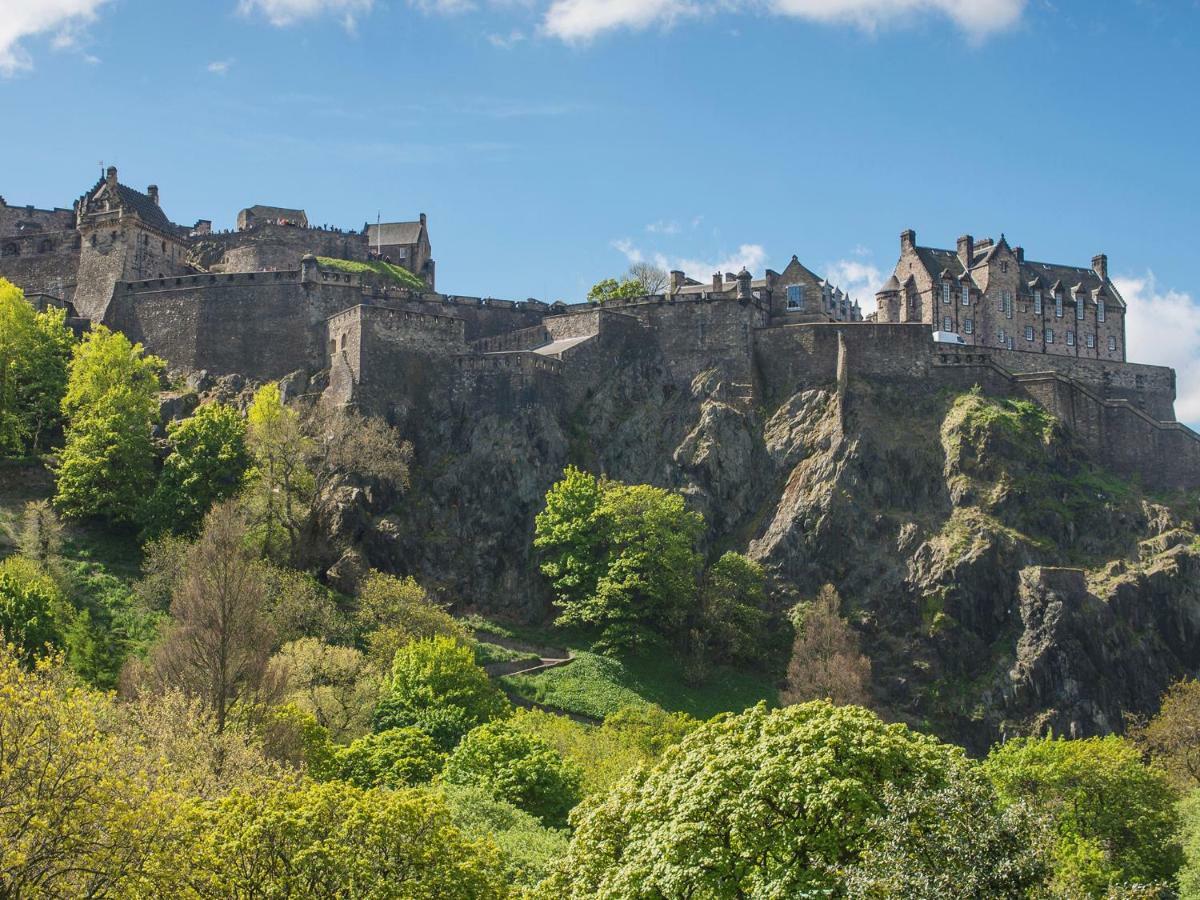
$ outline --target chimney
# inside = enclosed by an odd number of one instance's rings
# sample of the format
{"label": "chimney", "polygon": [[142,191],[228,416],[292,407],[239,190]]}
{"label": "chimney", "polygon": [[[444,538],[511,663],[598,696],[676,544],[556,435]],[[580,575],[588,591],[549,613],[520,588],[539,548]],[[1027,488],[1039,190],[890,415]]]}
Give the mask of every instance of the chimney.
{"label": "chimney", "polygon": [[726,272],[724,276],[724,280],[727,284],[733,282],[737,280],[737,276],[730,272]]}
{"label": "chimney", "polygon": [[679,270],[672,270],[669,274],[669,294],[674,295],[684,286],[686,278],[685,273]]}
{"label": "chimney", "polygon": [[712,275],[712,288],[713,292],[721,292],[723,289],[723,284],[722,273],[717,272]]}
{"label": "chimney", "polygon": [[106,183],[110,186],[114,187],[118,184],[117,175],[117,168],[114,166],[108,166],[106,173]]}
{"label": "chimney", "polygon": [[158,186],[153,184],[148,186],[147,191],[149,198],[153,201],[156,206],[160,205],[159,200],[159,195]]}
{"label": "chimney", "polygon": [[427,222],[426,214],[422,212],[419,215],[419,219],[421,226],[426,226]]}
{"label": "chimney", "polygon": [[957,245],[957,255],[964,269],[970,269],[973,260],[974,250],[974,240],[972,236],[968,234],[958,238]]}
{"label": "chimney", "polygon": [[908,251],[912,251],[916,245],[916,232],[912,229],[907,229],[901,233],[900,237],[901,247],[901,253],[903,254]]}
{"label": "chimney", "polygon": [[1108,281],[1108,259],[1106,254],[1100,254],[1092,258],[1092,268],[1103,281]]}
{"label": "chimney", "polygon": [[1023,247],[1016,247],[1012,249],[1014,254],[1019,265],[1023,265],[1025,261],[1024,251]]}

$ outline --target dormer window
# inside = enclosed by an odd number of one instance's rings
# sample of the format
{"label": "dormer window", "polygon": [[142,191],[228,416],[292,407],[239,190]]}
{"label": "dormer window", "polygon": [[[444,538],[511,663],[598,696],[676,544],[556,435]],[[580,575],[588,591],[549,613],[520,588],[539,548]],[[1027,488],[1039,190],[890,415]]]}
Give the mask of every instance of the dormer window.
{"label": "dormer window", "polygon": [[1034,313],[1039,316],[1043,314],[1043,303],[1042,292],[1039,290],[1035,290],[1033,295],[1034,299]]}
{"label": "dormer window", "polygon": [[788,285],[786,293],[787,300],[786,307],[788,311],[803,310],[804,306],[804,285]]}
{"label": "dormer window", "polygon": [[1063,318],[1063,294],[1061,290],[1055,292],[1055,318]]}
{"label": "dormer window", "polygon": [[942,300],[943,304],[950,304],[952,301],[952,297],[951,284],[947,281],[942,281]]}
{"label": "dormer window", "polygon": [[1098,322],[1103,323],[1106,321],[1106,313],[1105,302],[1103,298],[1099,298],[1097,301],[1097,318]]}

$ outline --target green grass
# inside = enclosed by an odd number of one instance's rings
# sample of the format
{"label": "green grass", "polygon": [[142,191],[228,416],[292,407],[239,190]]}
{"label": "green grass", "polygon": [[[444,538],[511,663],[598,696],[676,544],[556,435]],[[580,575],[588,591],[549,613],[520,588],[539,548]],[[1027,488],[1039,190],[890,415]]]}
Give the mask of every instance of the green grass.
{"label": "green grass", "polygon": [[323,268],[359,275],[372,274],[397,286],[419,291],[424,291],[428,289],[424,281],[405,268],[386,262],[377,260],[367,261],[356,261],[322,257],[317,257],[318,264]]}
{"label": "green grass", "polygon": [[766,676],[723,669],[714,671],[705,685],[693,686],[686,683],[681,667],[671,654],[661,651],[640,655],[615,658],[577,649],[575,662],[535,675],[507,676],[500,681],[518,695],[553,708],[599,718],[626,707],[656,704],[669,711],[682,711],[703,719],[727,711],[740,711],[763,700],[774,706],[778,703],[777,690]]}
{"label": "green grass", "polygon": [[481,666],[492,663],[509,662],[519,660],[529,660],[532,664],[536,664],[540,658],[536,654],[511,650],[490,642],[483,641],[475,643],[476,663]]}

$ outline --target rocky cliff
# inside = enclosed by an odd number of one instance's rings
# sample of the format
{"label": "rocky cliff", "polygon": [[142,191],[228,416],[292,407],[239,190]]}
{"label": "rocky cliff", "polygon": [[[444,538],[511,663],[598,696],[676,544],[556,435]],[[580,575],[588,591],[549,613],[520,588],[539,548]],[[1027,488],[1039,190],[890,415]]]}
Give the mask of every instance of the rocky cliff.
{"label": "rocky cliff", "polygon": [[368,565],[417,575],[458,606],[531,619],[548,613],[547,597],[531,549],[533,522],[545,492],[569,462],[619,479],[680,489],[710,523],[710,552],[739,549],[764,563],[781,606],[811,595],[826,581],[836,585],[874,663],[874,696],[881,711],[981,749],[1001,734],[1043,731],[1085,736],[1122,728],[1124,713],[1151,709],[1167,682],[1200,667],[1200,546],[1196,497],[1153,497],[1099,469],[1058,422],[1031,403],[989,399],[975,392],[937,394],[867,381],[804,390],[769,408],[752,408],[717,371],[699,375],[688,389],[664,379],[661,363],[650,354],[611,371],[571,404],[532,382],[481,378],[467,389],[432,365],[412,374],[414,385],[387,413],[416,447],[412,491],[402,498],[382,496],[365,485],[343,484],[329,503],[330,562],[351,570]]}

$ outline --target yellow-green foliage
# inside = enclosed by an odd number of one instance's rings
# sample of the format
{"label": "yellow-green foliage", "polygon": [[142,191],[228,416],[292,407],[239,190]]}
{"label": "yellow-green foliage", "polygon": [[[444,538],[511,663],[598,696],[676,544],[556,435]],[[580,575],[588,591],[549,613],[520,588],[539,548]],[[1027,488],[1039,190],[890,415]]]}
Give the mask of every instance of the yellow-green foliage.
{"label": "yellow-green foliage", "polygon": [[405,268],[380,260],[356,261],[324,257],[317,257],[318,264],[322,267],[347,273],[378,277],[381,281],[390,282],[397,286],[419,291],[423,291],[428,289],[424,281]]}

